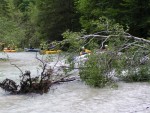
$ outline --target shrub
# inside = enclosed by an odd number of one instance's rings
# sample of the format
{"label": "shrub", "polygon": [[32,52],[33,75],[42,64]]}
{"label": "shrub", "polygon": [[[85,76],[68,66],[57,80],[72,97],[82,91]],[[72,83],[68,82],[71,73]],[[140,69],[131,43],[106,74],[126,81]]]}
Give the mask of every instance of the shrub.
{"label": "shrub", "polygon": [[131,68],[128,68],[126,75],[122,76],[124,75],[121,76],[124,81],[129,82],[145,82],[150,81],[150,71],[149,64],[150,66],[149,62],[148,64],[135,66]]}
{"label": "shrub", "polygon": [[80,72],[79,73],[80,78],[87,84],[94,87],[103,87],[111,83],[112,81],[109,75],[109,73],[112,69],[112,68],[108,66],[111,66],[107,64],[111,61],[109,59],[110,56],[106,53],[103,54],[93,54],[89,56],[88,61],[84,64],[84,68],[81,68]]}

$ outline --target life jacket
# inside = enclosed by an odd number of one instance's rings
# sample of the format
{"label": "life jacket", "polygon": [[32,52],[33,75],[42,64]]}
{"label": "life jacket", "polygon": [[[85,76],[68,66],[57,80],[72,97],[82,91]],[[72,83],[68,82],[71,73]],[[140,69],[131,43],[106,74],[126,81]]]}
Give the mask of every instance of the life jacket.
{"label": "life jacket", "polygon": [[85,50],[80,52],[80,55],[89,54],[91,53],[91,51],[87,49],[85,49]]}

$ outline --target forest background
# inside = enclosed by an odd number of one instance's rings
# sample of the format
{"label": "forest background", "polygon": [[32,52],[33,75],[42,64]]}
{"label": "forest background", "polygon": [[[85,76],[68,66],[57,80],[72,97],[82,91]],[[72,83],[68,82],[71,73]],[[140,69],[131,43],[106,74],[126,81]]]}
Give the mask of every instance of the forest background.
{"label": "forest background", "polygon": [[150,17],[149,13],[150,9],[150,1],[148,0],[140,1],[142,0],[0,0],[0,43],[4,43],[14,45],[21,48],[28,47],[29,44],[35,47],[39,47],[40,43],[44,41],[49,42],[56,40],[64,40],[62,35],[67,29],[74,32],[78,32],[82,30],[82,29],[86,30],[87,35],[88,34],[96,32],[96,28],[93,23],[100,19],[99,18],[104,16],[113,21],[122,25],[125,29],[129,28],[129,33],[135,36],[146,38],[150,37]]}

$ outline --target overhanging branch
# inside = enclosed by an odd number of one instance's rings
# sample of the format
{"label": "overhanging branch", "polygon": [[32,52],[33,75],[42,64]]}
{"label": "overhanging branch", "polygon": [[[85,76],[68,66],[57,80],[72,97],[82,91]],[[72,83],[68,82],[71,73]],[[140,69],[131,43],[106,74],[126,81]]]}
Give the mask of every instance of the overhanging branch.
{"label": "overhanging branch", "polygon": [[[120,37],[120,35],[100,35],[96,33],[97,34],[91,34],[82,36],[81,39],[95,38],[99,38],[104,39],[111,37]],[[128,33],[124,33],[124,35],[122,37],[130,39],[133,39],[137,41],[144,42],[150,44],[150,40],[149,40],[142,38],[138,38],[140,37],[133,36]]]}

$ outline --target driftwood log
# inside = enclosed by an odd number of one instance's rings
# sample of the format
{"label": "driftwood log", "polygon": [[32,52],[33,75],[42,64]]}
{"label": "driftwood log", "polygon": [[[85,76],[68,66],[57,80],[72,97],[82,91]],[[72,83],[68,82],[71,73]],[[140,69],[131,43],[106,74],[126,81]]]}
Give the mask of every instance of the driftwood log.
{"label": "driftwood log", "polygon": [[68,78],[68,76],[60,77],[60,78],[56,80],[51,80],[52,76],[54,76],[53,71],[52,69],[47,69],[46,71],[45,67],[40,76],[32,77],[31,78],[31,74],[30,71],[25,71],[25,73],[23,73],[20,77],[20,83],[19,85],[14,81],[10,79],[6,78],[3,82],[0,83],[0,87],[4,90],[11,93],[12,94],[18,94],[35,93],[41,93],[39,94],[47,93],[52,85],[55,84],[57,84],[63,82],[67,82],[75,80],[75,78]]}
{"label": "driftwood log", "polygon": [[50,68],[49,72],[47,72],[40,76],[32,77],[31,78],[31,74],[30,71],[26,71],[21,77],[20,75],[20,83],[18,86],[17,83],[12,80],[6,78],[3,82],[0,83],[0,87],[6,91],[11,93],[12,94],[18,94],[35,93],[39,93],[41,94],[46,93],[48,92],[50,87],[54,84],[60,83],[63,82],[67,82],[75,80],[75,78],[61,78],[55,81],[50,79],[50,78],[52,75],[52,71]]}
{"label": "driftwood log", "polygon": [[[75,80],[75,78],[70,78],[69,76],[71,75],[59,75],[59,74],[54,72],[54,68],[50,67],[47,69],[46,70],[47,64],[45,62],[37,57],[37,53],[36,55],[36,59],[42,63],[42,71],[40,75],[33,77],[31,77],[31,72],[29,71],[25,71],[23,74],[23,71],[15,64],[13,64],[10,60],[10,64],[20,70],[21,74],[20,79],[20,83],[18,84],[14,81],[10,79],[7,78],[1,82],[0,83],[0,87],[4,90],[12,94],[18,94],[35,93],[41,93],[39,94],[47,93],[52,85],[54,84],[58,84],[63,82],[67,82]],[[57,77],[57,79],[52,79],[55,78],[56,75]],[[9,59],[9,57],[7,54],[7,58]]]}

